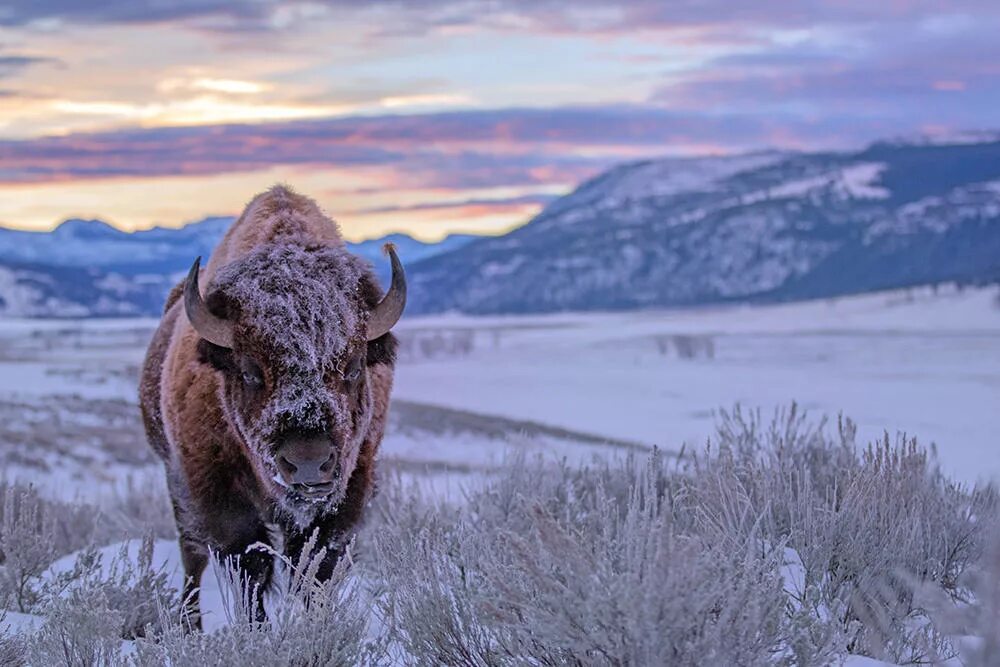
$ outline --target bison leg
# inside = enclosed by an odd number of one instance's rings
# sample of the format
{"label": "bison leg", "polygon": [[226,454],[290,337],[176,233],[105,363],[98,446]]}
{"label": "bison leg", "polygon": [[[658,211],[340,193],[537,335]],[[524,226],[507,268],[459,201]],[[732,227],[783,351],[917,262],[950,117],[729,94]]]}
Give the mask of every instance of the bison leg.
{"label": "bison leg", "polygon": [[329,580],[342,554],[343,538],[344,531],[343,527],[336,517],[327,515],[320,517],[305,529],[292,529],[288,531],[288,536],[285,547],[285,554],[294,565],[298,563],[307,544],[315,532],[317,538],[312,553],[306,554],[309,559],[315,558],[321,550],[326,549],[316,571],[316,576],[319,581],[324,582]]}
{"label": "bison leg", "polygon": [[252,526],[247,526],[245,530],[239,532],[239,536],[224,547],[220,552],[221,560],[230,562],[235,566],[253,598],[255,619],[260,622],[267,621],[263,601],[263,597],[271,582],[274,566],[274,557],[271,551],[270,537],[267,528],[263,523]]}
{"label": "bison leg", "polygon": [[202,627],[200,607],[200,594],[201,579],[208,562],[208,550],[203,544],[181,536],[180,541],[180,552],[185,575],[183,594],[182,620],[189,631],[201,631]]}
{"label": "bison leg", "polygon": [[208,562],[209,554],[204,541],[195,537],[198,533],[196,525],[181,499],[186,497],[186,489],[178,476],[167,472],[167,484],[170,494],[176,525],[180,534],[179,543],[181,559],[184,570],[184,579],[181,610],[182,622],[189,631],[200,631],[202,628],[200,606],[200,594],[201,579]]}

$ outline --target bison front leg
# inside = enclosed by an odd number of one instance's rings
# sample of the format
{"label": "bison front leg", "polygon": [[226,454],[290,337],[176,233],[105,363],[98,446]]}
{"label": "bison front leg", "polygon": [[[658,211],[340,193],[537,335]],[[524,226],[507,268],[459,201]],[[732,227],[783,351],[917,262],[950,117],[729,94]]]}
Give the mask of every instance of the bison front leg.
{"label": "bison front leg", "polygon": [[271,583],[274,567],[274,557],[266,524],[260,523],[252,526],[248,526],[222,548],[219,554],[221,561],[233,565],[246,594],[246,601],[254,606],[252,612],[256,621],[261,622],[267,621],[263,601],[264,595]]}
{"label": "bison front leg", "polygon": [[180,540],[180,552],[184,573],[184,579],[182,603],[182,622],[189,631],[202,631],[200,603],[200,589],[202,576],[207,565],[209,556],[207,548],[204,544],[182,536]]}
{"label": "bison front leg", "polygon": [[[285,554],[293,565],[298,565],[304,554],[307,562],[312,563],[313,559],[320,558],[315,570],[317,579],[322,582],[329,581],[344,551],[345,544],[349,539],[344,527],[342,518],[334,515],[321,515],[308,527],[301,529],[289,527],[285,547]],[[303,554],[312,541],[311,550]]]}
{"label": "bison front leg", "polygon": [[182,501],[187,495],[186,488],[178,475],[168,474],[167,479],[176,524],[178,528],[180,556],[184,571],[184,580],[182,592],[181,622],[188,631],[202,630],[200,603],[200,589],[202,577],[209,560],[209,551],[197,528],[197,523]]}

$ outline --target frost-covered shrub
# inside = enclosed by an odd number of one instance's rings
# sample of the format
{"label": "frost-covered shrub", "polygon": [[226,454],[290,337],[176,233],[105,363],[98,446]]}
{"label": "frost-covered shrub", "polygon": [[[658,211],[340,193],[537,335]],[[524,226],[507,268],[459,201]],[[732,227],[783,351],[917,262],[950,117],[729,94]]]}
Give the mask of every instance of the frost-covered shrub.
{"label": "frost-covered shrub", "polygon": [[79,554],[72,569],[54,576],[47,582],[45,590],[50,599],[72,597],[76,598],[99,597],[104,601],[105,606],[119,616],[121,621],[118,633],[121,639],[132,639],[145,636],[149,631],[159,632],[162,617],[180,614],[180,601],[176,589],[170,585],[168,575],[164,568],[153,566],[154,541],[152,535],[147,535],[131,549],[129,541],[122,544],[118,552],[106,563],[97,548],[90,547]]}
{"label": "frost-covered shrub", "polygon": [[210,634],[189,632],[187,624],[170,610],[161,614],[162,634],[136,642],[136,665],[184,667],[226,666],[253,667],[310,667],[378,664],[384,649],[384,642],[369,637],[368,625],[370,618],[365,596],[358,582],[349,578],[350,555],[341,560],[330,579],[322,582],[315,577],[325,552],[310,541],[297,562],[283,561],[275,591],[267,596],[268,620],[259,622],[256,617],[258,591],[241,578],[240,572],[228,563],[217,567],[227,598],[228,626]]}
{"label": "frost-covered shrub", "polygon": [[30,666],[109,667],[127,664],[121,652],[120,630],[124,617],[122,613],[112,608],[101,590],[73,590],[69,595],[52,599],[43,609],[46,619],[40,630],[26,639],[26,654]]}
{"label": "frost-covered shrub", "polygon": [[950,600],[943,598],[939,591],[928,590],[926,586],[918,589],[923,602],[932,612],[936,622],[951,635],[957,637],[961,656],[961,663],[967,667],[992,667],[1000,654],[1000,517],[994,517],[990,531],[992,536],[984,558],[964,575],[962,583],[967,586],[969,593],[967,603],[958,605],[949,604]]}
{"label": "frost-covered shrub", "polygon": [[400,361],[410,362],[440,359],[448,359],[467,356],[472,353],[475,348],[475,331],[466,329],[442,328],[433,328],[407,331],[398,334],[398,342],[397,355]]}
{"label": "frost-covered shrub", "polygon": [[687,360],[703,358],[712,360],[715,356],[715,342],[713,337],[705,335],[671,334],[659,334],[652,337],[660,356],[675,356],[680,359]]}
{"label": "frost-covered shrub", "polygon": [[987,558],[982,567],[977,569],[969,578],[969,584],[974,596],[968,623],[963,627],[964,633],[981,639],[981,642],[973,642],[964,663],[969,667],[986,667],[994,662],[1000,653],[1000,533],[997,533]]}
{"label": "frost-covered shrub", "polygon": [[6,488],[3,497],[0,522],[0,598],[21,612],[31,611],[42,597],[40,575],[58,557],[57,544],[57,529],[55,515],[42,501],[34,490],[11,486]]}
{"label": "frost-covered shrub", "polygon": [[[746,499],[746,513],[761,519],[759,528],[771,542],[784,542],[800,556],[804,572],[801,590],[790,591],[797,604],[810,603],[817,621],[837,623],[851,652],[907,663],[925,661],[953,651],[914,599],[914,585],[934,585],[954,601],[963,599],[968,589],[960,584],[963,573],[982,556],[984,545],[983,519],[997,512],[997,492],[991,487],[970,490],[946,478],[935,464],[931,453],[906,437],[893,444],[887,437],[861,451],[855,444],[855,429],[849,421],[841,421],[835,438],[828,438],[822,424],[811,428],[793,405],[765,427],[758,414],[747,415],[738,410],[721,416],[717,451],[692,463],[690,501],[701,512],[718,512],[734,491]],[[720,536],[731,534],[736,525],[720,527]]]}
{"label": "frost-covered shrub", "polygon": [[[0,634],[0,665],[12,667],[21,667],[26,664],[26,657],[25,642],[23,637],[17,634]],[[7,611],[0,611],[0,624],[6,619]]]}
{"label": "frost-covered shrub", "polygon": [[[17,485],[1,484],[2,500],[0,504],[0,601],[22,612],[32,611],[46,598],[45,586],[52,586],[41,576],[56,559],[86,548],[93,550],[96,546],[120,541],[124,538],[150,533],[159,536],[166,532],[161,510],[155,506],[167,504],[165,498],[154,492],[131,487],[113,497],[104,507],[45,499],[34,488]],[[117,567],[124,568],[127,560],[121,558]],[[149,564],[140,562],[139,566],[148,568]],[[145,576],[143,572],[129,573]]]}
{"label": "frost-covered shrub", "polygon": [[[130,479],[126,485],[103,499],[99,503],[57,500],[41,496],[34,487],[0,481],[0,525],[6,526],[9,520],[19,530],[36,533],[54,548],[55,558],[70,554],[88,546],[112,544],[128,537],[136,537],[151,533],[156,537],[169,538],[175,535],[174,521],[169,500],[163,484],[138,483]],[[35,514],[35,526],[17,524],[27,520],[29,514]],[[48,531],[44,536],[39,531]]]}
{"label": "frost-covered shrub", "polygon": [[469,511],[453,514],[430,512],[414,525],[397,524],[377,536],[374,564],[379,570],[386,590],[380,602],[395,637],[414,664],[539,664],[638,665],[759,664],[780,659],[783,601],[779,549],[763,550],[759,539],[743,539],[741,545],[714,545],[676,521],[675,497],[662,495],[663,462],[657,455],[643,468],[617,468],[612,476],[632,478],[623,503],[599,481],[613,471],[533,468],[519,462],[507,475],[471,497]]}
{"label": "frost-covered shrub", "polygon": [[379,503],[384,509],[368,561],[382,587],[380,605],[402,658],[416,664],[645,664],[667,655],[669,664],[832,664],[847,652],[912,664],[954,655],[951,643],[917,592],[932,587],[953,607],[970,595],[965,573],[982,557],[985,518],[998,510],[994,488],[969,490],[946,479],[933,463],[933,456],[911,440],[883,441],[862,450],[855,445],[853,426],[844,420],[831,438],[822,423],[812,428],[793,406],[766,426],[756,414],[723,413],[717,441],[703,454],[672,459],[655,454],[648,462],[602,463],[582,467],[518,460],[469,496],[463,508],[428,503],[417,494],[389,488]]}
{"label": "frost-covered shrub", "polygon": [[175,519],[165,483],[160,477],[155,480],[129,478],[123,488],[119,488],[110,496],[102,499],[99,509],[100,523],[96,528],[96,539],[99,543],[121,540],[123,535],[136,536],[151,534],[155,537],[168,539],[176,537],[176,528]]}
{"label": "frost-covered shrub", "polygon": [[[811,424],[793,407],[769,422],[739,410],[721,414],[718,435],[703,453],[670,457],[661,454],[582,466],[516,458],[455,505],[388,479],[356,548],[324,584],[313,577],[322,553],[283,563],[267,601],[268,621],[257,621],[257,598],[234,568],[218,566],[230,613],[228,627],[208,634],[189,632],[164,574],[152,567],[152,539],[145,539],[137,557],[125,550],[105,564],[94,547],[83,550],[69,573],[27,578],[28,608],[48,616],[45,626],[32,637],[0,640],[0,655],[24,656],[29,664],[250,665],[442,664],[447,665],[831,665],[850,652],[902,664],[926,664],[958,653],[972,666],[989,665],[1000,650],[1000,542],[988,549],[1000,508],[995,488],[969,489],[948,480],[935,466],[933,454],[907,439],[858,447],[852,424],[843,420],[831,434],[823,423]],[[86,530],[68,531],[59,506],[20,488],[5,491],[0,545],[17,552],[0,581],[8,595],[22,579],[16,572],[35,572],[86,531],[97,541],[160,510],[136,507],[121,520],[94,520]],[[135,637],[130,654],[118,651],[122,637]],[[31,544],[55,533],[55,549]]]}

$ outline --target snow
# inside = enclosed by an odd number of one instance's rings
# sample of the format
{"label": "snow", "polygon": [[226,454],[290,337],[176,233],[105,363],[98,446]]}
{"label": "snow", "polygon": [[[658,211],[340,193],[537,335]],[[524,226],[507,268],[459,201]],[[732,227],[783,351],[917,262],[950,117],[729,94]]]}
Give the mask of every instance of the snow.
{"label": "snow", "polygon": [[[723,308],[651,313],[472,318],[453,316],[404,320],[399,329],[468,328],[480,333],[475,351],[465,357],[402,365],[396,374],[395,397],[526,419],[677,450],[684,444],[700,445],[711,435],[714,411],[738,403],[768,410],[795,401],[815,414],[835,416],[842,412],[858,422],[862,441],[902,431],[938,445],[945,469],[967,480],[1000,475],[1000,448],[996,447],[996,407],[1000,400],[1000,314],[994,290],[956,292],[919,290],[777,306]],[[714,358],[678,359],[661,354],[656,341],[683,335],[714,342]]]}
{"label": "snow", "polygon": [[34,615],[7,610],[0,612],[4,616],[0,621],[0,636],[36,630],[43,624],[44,620],[41,616]]}
{"label": "snow", "polygon": [[551,219],[558,225],[570,225],[592,215],[587,205],[607,209],[621,210],[628,202],[668,196],[690,191],[716,191],[726,179],[741,172],[773,164],[786,157],[786,153],[762,152],[741,155],[692,158],[668,158],[627,165],[612,170],[585,184],[571,194],[558,200],[543,211],[539,218]]}
{"label": "snow", "polygon": [[[488,475],[514,450],[577,461],[619,456],[654,444],[676,452],[682,445],[701,446],[711,434],[715,411],[738,402],[766,411],[796,401],[816,416],[842,413],[858,421],[860,440],[903,431],[936,443],[944,469],[966,481],[1000,477],[996,406],[1000,404],[1000,312],[997,289],[959,289],[947,286],[781,305],[717,307],[673,311],[480,317],[453,315],[404,319],[396,329],[404,344],[395,382],[393,417],[380,457],[385,475],[397,474],[442,497],[461,503],[463,489]],[[0,403],[44,406],[75,394],[82,400],[116,399],[135,403],[135,376],[121,371],[139,364],[153,320],[50,321],[4,320],[0,322]],[[131,474],[136,483],[163,483],[158,466],[135,467],[98,461],[110,479],[91,477],[65,463],[45,473],[4,463],[3,476],[36,482],[46,495],[98,499]],[[210,566],[203,581],[202,603],[207,631],[228,622],[216,570]],[[179,589],[183,576],[176,542],[163,540],[155,543],[154,558]],[[791,598],[802,592],[805,576],[799,555],[787,548],[781,573]],[[39,626],[41,618],[10,612],[0,626],[0,633]],[[422,337],[463,343],[426,353],[404,343]],[[845,665],[871,667],[888,663],[851,656]],[[71,568],[74,555],[54,563],[52,573]],[[103,548],[103,563],[110,563],[121,545]],[[126,545],[134,558],[138,542]]]}
{"label": "snow", "polygon": [[886,165],[881,163],[861,163],[844,169],[840,175],[839,186],[846,192],[855,198],[868,199],[881,199],[889,197],[890,193],[887,189],[873,184],[879,179],[882,172],[886,169]]}
{"label": "snow", "polygon": [[767,199],[800,198],[820,190],[829,190],[843,198],[866,199],[887,199],[890,194],[888,190],[875,184],[886,167],[885,163],[875,163],[863,162],[808,177],[791,180],[770,188],[740,196],[731,202],[745,205]]}

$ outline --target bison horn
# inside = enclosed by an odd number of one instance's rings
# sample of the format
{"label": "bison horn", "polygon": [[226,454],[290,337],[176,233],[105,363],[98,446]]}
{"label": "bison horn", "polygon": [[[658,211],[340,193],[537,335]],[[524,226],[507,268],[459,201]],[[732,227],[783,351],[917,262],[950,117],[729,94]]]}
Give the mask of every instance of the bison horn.
{"label": "bison horn", "polygon": [[233,327],[231,323],[211,313],[201,297],[199,286],[200,256],[195,261],[187,277],[184,295],[185,312],[192,326],[201,337],[215,345],[231,349],[233,345]]}
{"label": "bison horn", "polygon": [[396,252],[394,244],[386,243],[382,248],[390,257],[392,272],[390,288],[378,305],[371,312],[368,324],[367,340],[372,341],[388,333],[400,318],[405,307],[407,290],[404,270]]}

